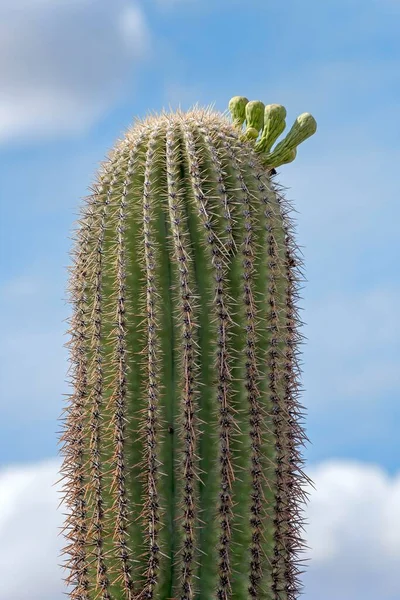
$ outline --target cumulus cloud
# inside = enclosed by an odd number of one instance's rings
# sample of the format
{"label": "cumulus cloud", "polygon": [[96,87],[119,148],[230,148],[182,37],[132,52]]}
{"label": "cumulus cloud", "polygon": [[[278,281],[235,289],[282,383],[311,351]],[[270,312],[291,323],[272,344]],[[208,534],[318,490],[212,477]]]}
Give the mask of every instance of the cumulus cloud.
{"label": "cumulus cloud", "polygon": [[[305,587],[304,600],[353,600],[358,597],[367,600],[394,600],[400,596],[400,587],[396,567],[400,559],[400,474],[391,478],[378,466],[346,461],[327,461],[308,471],[315,483],[316,490],[308,489],[310,501],[304,514],[308,522],[305,537],[311,549],[302,556],[311,559],[303,579]],[[1,583],[0,600],[61,600],[65,591],[62,550],[65,546],[65,540],[59,532],[64,520],[65,506],[57,508],[61,498],[61,483],[54,485],[59,478],[60,459],[52,459],[38,464],[10,467],[0,471],[0,579]]]}
{"label": "cumulus cloud", "polygon": [[396,600],[400,595],[400,585],[397,573],[400,556],[400,474],[390,479],[379,466],[367,465],[358,462],[330,461],[322,463],[309,473],[316,485],[317,491],[311,490],[307,514],[308,523],[307,532],[308,545],[313,549],[309,554],[311,567],[303,579],[306,589],[305,600],[316,600],[320,598],[327,600],[352,600],[357,597],[366,600]]}
{"label": "cumulus cloud", "polygon": [[0,143],[22,138],[79,132],[95,121],[121,94],[128,75],[150,50],[149,42],[150,36],[144,15],[138,5],[127,0],[116,0],[111,3],[101,0],[95,3],[91,0],[50,2],[46,0],[37,0],[33,2],[7,0],[0,5],[0,70],[2,74],[2,83],[0,93]]}
{"label": "cumulus cloud", "polygon": [[0,472],[0,600],[61,600],[63,596],[60,581],[64,572],[58,565],[62,563],[59,558],[62,537],[57,534],[63,521],[62,512],[56,510],[61,498],[54,484],[57,479],[57,472],[60,460],[50,460],[29,466],[8,467]]}

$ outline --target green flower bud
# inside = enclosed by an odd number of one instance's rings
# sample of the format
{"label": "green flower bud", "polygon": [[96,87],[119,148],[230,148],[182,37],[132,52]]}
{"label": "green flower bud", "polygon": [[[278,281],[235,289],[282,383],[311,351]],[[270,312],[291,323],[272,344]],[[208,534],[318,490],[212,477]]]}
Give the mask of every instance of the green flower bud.
{"label": "green flower bud", "polygon": [[253,128],[257,130],[257,135],[262,130],[264,123],[264,111],[265,105],[260,101],[249,101],[245,107],[246,123],[247,128]]}
{"label": "green flower bud", "polygon": [[246,114],[245,110],[246,106],[249,102],[247,98],[239,96],[234,96],[229,102],[229,109],[233,123],[234,127],[241,129],[242,126],[246,118]]}
{"label": "green flower bud", "polygon": [[304,113],[299,115],[288,134],[274,149],[274,153],[278,153],[288,149],[292,149],[298,146],[302,142],[315,133],[317,128],[317,124],[313,116],[309,113]]}
{"label": "green flower bud", "polygon": [[284,106],[277,104],[272,104],[265,106],[264,115],[264,127],[260,139],[255,146],[255,150],[258,152],[270,152],[272,146],[282,132],[283,132],[286,125],[285,119],[286,115],[286,110]]}

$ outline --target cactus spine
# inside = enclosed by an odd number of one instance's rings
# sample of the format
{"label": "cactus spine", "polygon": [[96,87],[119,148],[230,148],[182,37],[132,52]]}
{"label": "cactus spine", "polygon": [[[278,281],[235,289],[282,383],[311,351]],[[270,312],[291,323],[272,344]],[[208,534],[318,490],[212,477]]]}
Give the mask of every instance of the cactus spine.
{"label": "cactus spine", "polygon": [[86,201],[76,231],[69,288],[73,311],[70,321],[70,357],[74,390],[65,409],[62,476],[66,479],[64,500],[69,508],[64,527],[71,600],[295,600],[301,590],[297,554],[302,548],[300,504],[307,498],[301,485],[312,482],[303,472],[299,447],[307,438],[300,422],[298,347],[301,338],[296,307],[301,261],[294,241],[288,204],[272,177],[274,167],[294,159],[297,145],[315,131],[315,120],[306,113],[299,117],[286,138],[270,151],[285,126],[285,108],[236,97],[229,102],[232,121],[209,108],[148,117],[137,121],[109,154]]}

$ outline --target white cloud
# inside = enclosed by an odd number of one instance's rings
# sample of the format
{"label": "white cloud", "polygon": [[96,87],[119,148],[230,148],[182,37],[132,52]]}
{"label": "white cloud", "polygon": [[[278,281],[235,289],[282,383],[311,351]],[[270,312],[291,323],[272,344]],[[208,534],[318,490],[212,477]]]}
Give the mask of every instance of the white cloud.
{"label": "white cloud", "polygon": [[29,466],[8,467],[0,472],[0,600],[59,600],[63,597],[60,582],[65,573],[58,565],[62,563],[59,558],[62,539],[58,533],[64,518],[61,512],[56,510],[60,497],[54,484],[60,460],[51,460]]}
{"label": "white cloud", "polygon": [[397,574],[400,555],[400,474],[390,479],[379,466],[361,464],[357,462],[332,461],[322,463],[309,473],[315,483],[317,491],[310,490],[310,501],[307,511],[307,541],[313,550],[307,555],[311,557],[310,566],[304,579],[306,593],[305,600],[316,600],[320,598],[327,600],[352,600],[357,597],[366,600],[394,600],[400,596],[400,584]]}
{"label": "white cloud", "polygon": [[313,549],[311,556],[316,566],[343,557],[343,553],[365,559],[377,559],[375,552],[378,543],[380,550],[380,560],[394,560],[400,557],[400,537],[395,538],[394,533],[400,533],[400,504],[388,520],[394,502],[400,493],[400,476],[391,480],[379,466],[365,465],[359,462],[330,461],[323,463],[312,470],[311,477],[315,483],[317,491],[310,492],[313,496],[308,509],[308,534],[309,544]]}
{"label": "white cloud", "polygon": [[[400,474],[391,478],[378,466],[346,461],[327,461],[307,471],[316,484],[316,491],[310,488],[310,501],[304,513],[308,523],[304,536],[311,550],[301,556],[311,558],[304,577],[305,589],[304,600],[352,600],[356,597],[365,600],[392,600],[400,594],[397,566],[400,559]],[[60,553],[65,546],[65,538],[58,534],[63,523],[65,506],[57,507],[61,498],[61,483],[54,485],[59,478],[60,459],[55,459],[32,465],[10,467],[0,471],[0,579],[1,583],[0,600],[61,600],[65,587],[63,582],[66,572],[60,566],[64,561]]]}
{"label": "white cloud", "polygon": [[2,76],[0,95],[0,143],[21,139],[79,132],[95,121],[121,94],[128,75],[149,51],[149,33],[145,18],[138,5],[127,0],[117,0],[112,3],[88,0],[69,2],[63,0],[55,4],[47,1],[25,2],[8,0],[0,5],[0,69]]}

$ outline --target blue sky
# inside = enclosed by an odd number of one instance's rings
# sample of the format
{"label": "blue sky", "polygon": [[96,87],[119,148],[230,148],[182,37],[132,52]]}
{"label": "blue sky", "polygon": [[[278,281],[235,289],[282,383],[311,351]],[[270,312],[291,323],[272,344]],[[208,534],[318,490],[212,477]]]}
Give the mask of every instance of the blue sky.
{"label": "blue sky", "polygon": [[[399,430],[400,348],[399,203],[400,2],[396,0],[256,1],[163,0],[135,2],[126,0],[96,1],[3,0],[0,6],[0,207],[0,327],[0,489],[7,490],[2,498],[16,498],[28,481],[37,481],[38,511],[54,501],[44,490],[58,468],[57,421],[63,405],[62,394],[67,392],[66,319],[71,311],[65,301],[72,228],[81,202],[101,160],[135,117],[166,107],[187,109],[197,102],[223,111],[234,94],[287,106],[289,123],[301,112],[310,111],[318,121],[318,133],[300,147],[296,161],[279,169],[279,178],[297,211],[297,240],[304,252],[306,281],[301,304],[307,342],[303,347],[303,403],[307,408],[307,434],[312,442],[303,453],[321,488],[310,507],[310,534],[317,548],[306,582],[305,600],[317,600],[325,590],[320,582],[329,582],[332,595],[323,600],[371,599],[392,600],[400,595],[400,588],[385,570],[400,557],[400,544],[390,537],[395,530],[400,540],[400,513],[392,508],[400,503]],[[382,566],[368,564],[369,557],[354,562],[353,575],[345,574],[347,553],[354,543],[328,524],[325,512],[333,497],[346,517],[343,533],[351,522],[354,538],[382,545]],[[339,488],[349,480],[355,504],[369,498],[371,515],[358,522]],[[39,577],[37,598],[58,598],[60,573]],[[365,529],[374,519],[384,523],[390,513],[387,538],[383,540],[382,527],[367,535]],[[1,600],[24,600],[23,589],[15,590],[10,576],[9,592]],[[328,540],[320,532],[333,530],[332,551],[327,554]],[[12,522],[0,519],[0,540]],[[338,568],[346,585],[338,588]],[[51,539],[52,521],[45,521]]]}

